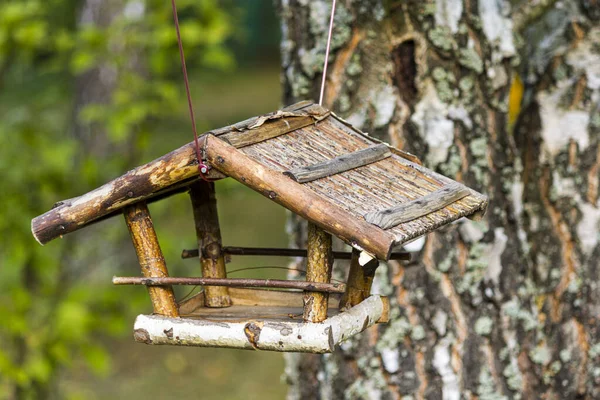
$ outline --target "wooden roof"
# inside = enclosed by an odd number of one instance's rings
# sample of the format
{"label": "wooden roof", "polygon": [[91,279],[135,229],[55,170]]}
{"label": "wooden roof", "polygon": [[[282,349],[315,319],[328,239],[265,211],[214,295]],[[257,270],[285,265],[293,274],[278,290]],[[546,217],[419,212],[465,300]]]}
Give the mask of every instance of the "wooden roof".
{"label": "wooden roof", "polygon": [[[276,112],[253,118],[231,126],[209,132],[201,137],[201,147],[207,162],[214,168],[209,175],[213,177],[230,176],[353,245],[386,260],[393,248],[460,218],[484,214],[487,204],[487,197],[422,166],[416,157],[386,145],[358,130],[326,109],[308,102],[302,102]],[[140,200],[158,198],[186,189],[191,180],[197,179],[197,162],[192,142],[111,182],[81,197],[58,203],[54,209],[32,221],[32,230],[37,240],[42,243],[119,212],[122,207]]]}

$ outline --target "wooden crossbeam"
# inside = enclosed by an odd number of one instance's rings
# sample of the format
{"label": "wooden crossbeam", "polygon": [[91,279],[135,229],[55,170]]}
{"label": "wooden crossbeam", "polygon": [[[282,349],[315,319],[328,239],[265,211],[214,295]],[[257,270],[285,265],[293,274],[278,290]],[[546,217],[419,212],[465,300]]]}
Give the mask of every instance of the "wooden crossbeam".
{"label": "wooden crossbeam", "polygon": [[[274,248],[237,247],[225,246],[222,249],[222,253],[226,255],[253,256],[268,256],[291,257],[296,257],[307,258],[307,249]],[[200,252],[196,249],[191,249],[187,250],[182,250],[181,259],[198,258]],[[351,252],[333,251],[332,255],[334,259],[349,260],[353,257]],[[395,252],[390,255],[390,260],[410,260],[410,253],[404,252]]]}
{"label": "wooden crossbeam", "polygon": [[259,287],[264,288],[293,289],[307,290],[312,292],[327,293],[344,293],[346,285],[342,283],[334,283],[305,281],[266,279],[234,278],[214,278],[192,277],[113,277],[112,283],[115,285],[143,285],[152,287],[157,286],[173,285],[214,286],[224,287],[255,288]]}
{"label": "wooden crossbeam", "polygon": [[425,196],[397,206],[383,210],[367,213],[364,217],[366,221],[383,229],[388,229],[398,225],[418,218],[443,208],[469,195],[471,190],[461,184],[453,182]]}
{"label": "wooden crossbeam", "polygon": [[300,183],[304,183],[333,175],[373,163],[391,156],[391,152],[386,144],[379,144],[351,153],[342,155],[326,161],[309,166],[283,172],[286,175]]}

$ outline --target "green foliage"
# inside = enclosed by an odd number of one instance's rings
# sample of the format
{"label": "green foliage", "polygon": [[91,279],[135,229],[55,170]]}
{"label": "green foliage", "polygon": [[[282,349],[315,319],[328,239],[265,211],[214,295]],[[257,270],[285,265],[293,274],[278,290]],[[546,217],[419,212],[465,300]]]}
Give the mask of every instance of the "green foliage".
{"label": "green foliage", "polygon": [[[106,1],[107,7],[114,7],[104,24],[86,22],[76,14],[85,1],[67,0],[6,0],[0,4],[0,171],[2,175],[0,226],[0,365],[0,398],[42,398],[48,396],[58,369],[72,365],[74,359],[84,359],[93,373],[106,374],[110,367],[110,360],[104,349],[96,344],[99,335],[120,335],[129,325],[122,316],[130,314],[130,304],[119,301],[114,291],[109,292],[89,283],[107,262],[101,260],[107,250],[115,246],[117,234],[107,229],[103,231],[102,241],[83,241],[75,237],[51,243],[42,248],[34,240],[29,229],[31,218],[44,212],[56,201],[82,193],[133,166],[145,136],[153,133],[156,123],[173,115],[182,97],[181,75],[170,4],[162,0]],[[222,69],[233,67],[233,58],[223,45],[232,35],[233,23],[215,0],[179,0],[182,33],[189,68],[204,66]],[[76,105],[78,90],[100,90],[108,92],[106,97]],[[100,70],[105,82],[101,87],[87,88],[88,78]],[[93,141],[72,132],[77,129],[93,131]],[[90,147],[99,143],[104,148],[123,156],[117,157]]]}

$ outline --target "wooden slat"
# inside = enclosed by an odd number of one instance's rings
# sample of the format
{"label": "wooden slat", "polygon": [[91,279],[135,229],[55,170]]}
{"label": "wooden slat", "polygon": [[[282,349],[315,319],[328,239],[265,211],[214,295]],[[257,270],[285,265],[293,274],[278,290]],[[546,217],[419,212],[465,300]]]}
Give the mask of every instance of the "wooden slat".
{"label": "wooden slat", "polygon": [[366,221],[383,229],[389,229],[402,223],[410,221],[428,214],[443,208],[471,194],[468,188],[458,183],[451,183],[425,196],[397,206],[383,210],[372,212],[365,215]]}
{"label": "wooden slat", "polygon": [[329,111],[317,105],[310,105],[300,110],[282,110],[246,121],[246,125],[241,128],[236,124],[230,132],[219,135],[219,138],[237,148],[241,148],[274,138],[323,120],[330,115]]}
{"label": "wooden slat", "polygon": [[284,174],[295,180],[296,182],[303,183],[330,176],[356,168],[370,164],[391,156],[391,153],[388,146],[384,144],[378,144],[368,148],[351,153],[339,156],[324,162],[297,169],[285,171]]}

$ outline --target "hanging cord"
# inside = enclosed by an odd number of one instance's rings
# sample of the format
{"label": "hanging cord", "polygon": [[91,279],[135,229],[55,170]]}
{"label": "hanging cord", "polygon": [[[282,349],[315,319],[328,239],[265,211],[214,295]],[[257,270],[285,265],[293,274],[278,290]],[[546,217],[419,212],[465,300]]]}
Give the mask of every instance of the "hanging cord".
{"label": "hanging cord", "polygon": [[334,21],[334,17],[336,5],[336,0],[333,0],[329,27],[327,43],[326,50],[323,72],[321,88],[319,101],[319,105],[322,106],[326,79],[328,62],[329,54],[330,50],[330,46]]}
{"label": "hanging cord", "polygon": [[181,36],[176,4],[175,0],[171,0],[173,15],[177,36],[180,57],[187,98],[190,117],[194,136],[195,150],[198,163],[198,170],[201,178],[205,180],[204,174],[208,172],[208,167],[204,164],[202,160],[197,131],[190,89],[189,82]]}

